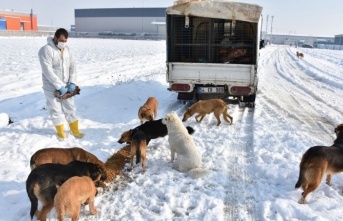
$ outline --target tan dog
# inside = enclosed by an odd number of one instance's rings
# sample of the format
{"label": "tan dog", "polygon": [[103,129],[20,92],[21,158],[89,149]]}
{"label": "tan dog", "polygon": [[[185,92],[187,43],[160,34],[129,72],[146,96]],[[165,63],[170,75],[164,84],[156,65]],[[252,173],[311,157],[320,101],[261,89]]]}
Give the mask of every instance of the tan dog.
{"label": "tan dog", "polygon": [[97,194],[97,190],[93,182],[90,178],[86,176],[80,177],[74,176],[62,184],[58,189],[56,194],[54,198],[54,204],[59,221],[65,221],[65,215],[68,215],[74,221],[78,220],[81,208],[81,204],[88,202],[89,204],[89,210],[91,214],[96,215],[97,212],[94,206],[94,202],[96,194]]}
{"label": "tan dog", "polygon": [[138,114],[139,120],[140,118],[140,123],[143,124],[145,120],[146,121],[150,121],[155,119],[157,115],[158,103],[157,99],[154,97],[149,97],[145,104],[139,108]]}
{"label": "tan dog", "polygon": [[304,58],[304,54],[300,52],[297,51],[296,54],[297,57],[300,58]]}
{"label": "tan dog", "polygon": [[298,202],[303,204],[306,203],[306,198],[308,194],[312,192],[319,186],[324,175],[327,174],[326,183],[329,185],[331,181],[331,177],[333,174],[343,172],[343,124],[339,124],[335,129],[337,137],[332,146],[315,146],[308,149],[302,157],[300,165],[300,171],[298,180],[295,186],[297,188],[302,187],[304,191],[301,198]]}
{"label": "tan dog", "polygon": [[[217,120],[217,126],[219,126],[221,122],[220,119],[220,115],[222,114],[225,121],[226,121],[231,124],[233,119],[227,112],[227,105],[223,100],[219,99],[210,99],[208,100],[200,100],[194,104],[189,108],[188,107],[185,113],[184,112],[183,120],[181,121],[185,121],[196,113],[198,113],[199,114],[195,116],[196,121],[200,123],[206,115],[211,113],[214,112],[214,114]],[[200,116],[200,120],[198,119]]]}

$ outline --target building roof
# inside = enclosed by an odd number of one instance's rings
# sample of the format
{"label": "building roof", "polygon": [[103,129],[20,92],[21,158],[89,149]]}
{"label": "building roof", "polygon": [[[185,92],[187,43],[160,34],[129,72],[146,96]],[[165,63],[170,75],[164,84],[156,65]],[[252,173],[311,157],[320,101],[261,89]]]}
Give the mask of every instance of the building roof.
{"label": "building roof", "polygon": [[[9,10],[0,10],[0,14],[5,15],[9,15],[24,16],[29,16],[32,14],[29,12],[20,12]],[[32,15],[35,16],[37,15],[33,13]]]}
{"label": "building roof", "polygon": [[75,9],[75,16],[76,18],[83,17],[165,17],[165,14],[166,8],[100,8],[96,9]]}

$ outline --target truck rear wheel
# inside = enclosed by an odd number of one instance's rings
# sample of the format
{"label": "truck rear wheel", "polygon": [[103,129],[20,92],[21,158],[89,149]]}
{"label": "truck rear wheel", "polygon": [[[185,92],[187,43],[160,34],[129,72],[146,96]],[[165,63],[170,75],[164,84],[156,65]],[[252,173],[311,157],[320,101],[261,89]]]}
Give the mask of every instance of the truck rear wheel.
{"label": "truck rear wheel", "polygon": [[254,94],[252,95],[246,96],[242,96],[241,99],[237,99],[239,100],[239,106],[242,107],[249,107],[254,108],[255,106],[255,104],[256,94]]}

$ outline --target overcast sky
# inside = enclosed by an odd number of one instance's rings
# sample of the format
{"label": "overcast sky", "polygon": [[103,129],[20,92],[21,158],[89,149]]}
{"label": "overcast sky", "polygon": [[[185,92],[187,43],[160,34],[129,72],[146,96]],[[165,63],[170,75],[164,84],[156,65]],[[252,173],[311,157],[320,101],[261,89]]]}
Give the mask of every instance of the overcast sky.
{"label": "overcast sky", "polygon": [[[273,33],[292,34],[299,34],[319,36],[331,36],[343,34],[343,26],[341,23],[343,20],[343,0],[254,0],[240,0],[240,2],[255,3],[263,7],[263,30],[266,31],[266,18],[269,14],[268,31],[270,33],[271,20],[271,16],[274,15],[273,24]],[[172,5],[175,0],[83,0],[60,0],[56,1],[46,0],[1,0],[0,5],[0,10],[7,9],[23,12],[28,12],[32,9],[37,16],[39,25],[51,25],[65,28],[69,30],[71,25],[75,23],[74,13],[74,9],[95,8],[122,8],[145,7],[167,7]]]}

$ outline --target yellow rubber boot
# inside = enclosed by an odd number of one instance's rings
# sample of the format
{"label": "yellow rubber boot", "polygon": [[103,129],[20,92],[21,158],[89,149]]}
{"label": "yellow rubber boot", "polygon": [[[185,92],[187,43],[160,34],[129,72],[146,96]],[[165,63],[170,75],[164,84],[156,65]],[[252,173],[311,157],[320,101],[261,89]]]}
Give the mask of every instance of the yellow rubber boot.
{"label": "yellow rubber boot", "polygon": [[64,139],[66,138],[64,131],[64,125],[62,124],[60,125],[55,126],[56,128],[58,138],[63,140]]}
{"label": "yellow rubber boot", "polygon": [[71,123],[69,123],[70,128],[72,135],[76,137],[77,138],[83,138],[84,136],[84,134],[83,133],[79,131],[78,126],[78,120],[75,121]]}

